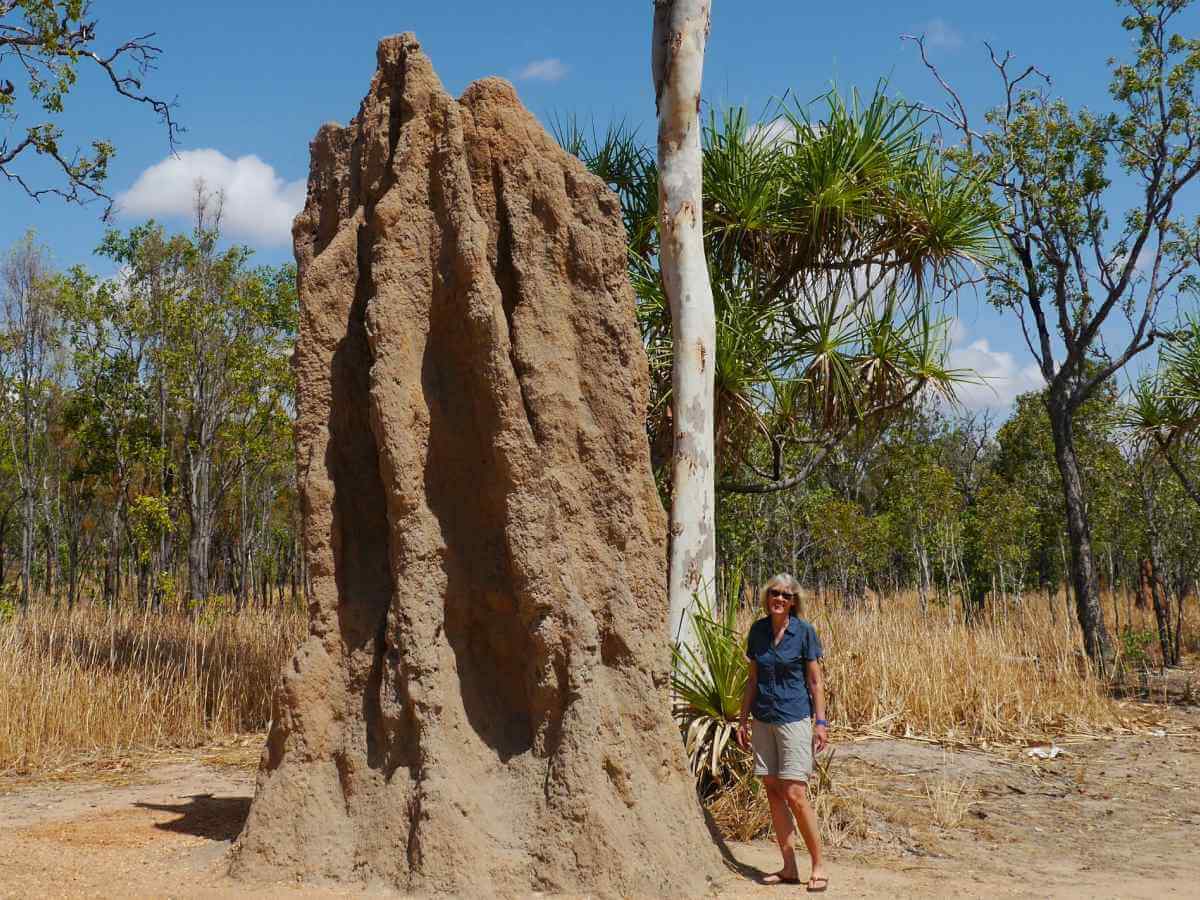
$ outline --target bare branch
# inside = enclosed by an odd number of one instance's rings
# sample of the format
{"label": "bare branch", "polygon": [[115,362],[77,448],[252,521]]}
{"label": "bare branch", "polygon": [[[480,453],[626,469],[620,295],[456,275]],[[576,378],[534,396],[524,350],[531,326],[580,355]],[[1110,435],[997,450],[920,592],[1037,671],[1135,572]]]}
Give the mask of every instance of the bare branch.
{"label": "bare branch", "polygon": [[[940,111],[925,107],[921,109],[939,116],[958,129],[967,137],[968,145],[968,151],[972,149],[970,143],[971,139],[974,135],[969,126],[969,120],[966,108],[959,95],[945,79],[937,68],[929,59],[926,51],[924,35],[901,34],[901,39],[916,43],[923,63],[950,98],[948,105],[951,110],[951,114],[947,114]],[[957,112],[957,119],[953,116]]]}
{"label": "bare branch", "polygon": [[810,477],[815,470],[822,464],[832,451],[842,444],[864,423],[907,407],[912,400],[925,386],[925,381],[918,381],[910,390],[898,398],[872,408],[855,417],[854,422],[820,443],[820,448],[799,473],[794,474],[783,480],[777,475],[781,466],[779,459],[775,460],[776,476],[774,481],[757,484],[749,484],[724,481],[717,484],[718,492],[746,494],[757,494],[772,493],[797,487]]}
{"label": "bare branch", "polygon": [[143,76],[154,67],[154,61],[161,55],[162,49],[147,42],[156,34],[151,32],[126,42],[118,47],[108,56],[103,58],[93,52],[82,54],[89,58],[105,72],[117,93],[127,98],[149,106],[159,117],[161,122],[166,126],[169,149],[174,152],[181,129],[172,116],[172,110],[176,105],[176,101],[166,101],[143,92],[141,80],[129,75],[119,75],[114,67],[120,58],[128,56],[133,59],[139,72]]}

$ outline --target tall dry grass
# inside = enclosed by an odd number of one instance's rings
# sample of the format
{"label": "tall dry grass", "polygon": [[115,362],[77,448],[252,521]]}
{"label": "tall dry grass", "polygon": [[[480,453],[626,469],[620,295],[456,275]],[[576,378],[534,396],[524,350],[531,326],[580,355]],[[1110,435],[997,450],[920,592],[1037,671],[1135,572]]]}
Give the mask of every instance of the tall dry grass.
{"label": "tall dry grass", "polygon": [[1007,743],[1067,732],[1090,731],[1118,726],[1121,718],[1106,686],[1093,675],[1084,660],[1078,635],[1061,611],[1053,622],[1046,606],[1027,602],[968,626],[956,608],[922,610],[915,597],[900,594],[848,610],[840,604],[811,602],[802,614],[813,623],[824,645],[830,719],[844,729],[976,744]]}
{"label": "tall dry grass", "polygon": [[83,607],[70,612],[37,605],[0,623],[0,772],[40,773],[86,758],[112,758],[150,747],[196,746],[214,738],[264,729],[269,719],[272,686],[304,631],[303,615],[273,611],[220,612],[220,605],[194,618],[178,612],[107,611],[98,607]]}
{"label": "tall dry grass", "polygon": [[[904,594],[868,600],[853,608],[813,598],[806,599],[801,615],[813,623],[823,643],[830,718],[840,728],[861,733],[881,733],[972,745],[1013,744],[1072,734],[1093,734],[1130,726],[1132,713],[1114,698],[1112,686],[1098,679],[1087,664],[1078,628],[1062,601],[1029,595],[1020,602],[992,605],[981,621],[966,624],[957,606],[933,606],[923,611],[915,595]],[[1124,622],[1145,640],[1155,629],[1152,612],[1132,609]],[[1145,656],[1120,660],[1125,678],[1150,658],[1150,646]],[[1200,634],[1200,624],[1193,609],[1184,624],[1184,634]],[[1129,642],[1115,633],[1114,642],[1123,649]]]}
{"label": "tall dry grass", "polygon": [[[40,605],[0,622],[0,772],[41,773],[84,758],[119,756],[142,748],[194,746],[216,738],[263,729],[268,721],[271,691],[279,672],[306,630],[303,613],[255,610],[222,612],[219,603],[202,616],[83,607],[71,613]],[[976,745],[1021,743],[1079,733],[1092,734],[1129,725],[1129,714],[1084,664],[1078,633],[1061,604],[1054,615],[1043,598],[1027,598],[1021,605],[994,606],[986,621],[966,626],[956,608],[935,607],[923,613],[914,595],[873,598],[854,608],[806,597],[802,615],[814,623],[824,644],[829,711],[836,735],[878,733]],[[1152,613],[1137,611],[1126,623],[1148,635],[1154,631]],[[1183,626],[1189,640],[1200,632],[1194,603]],[[745,626],[755,614],[747,609]]]}

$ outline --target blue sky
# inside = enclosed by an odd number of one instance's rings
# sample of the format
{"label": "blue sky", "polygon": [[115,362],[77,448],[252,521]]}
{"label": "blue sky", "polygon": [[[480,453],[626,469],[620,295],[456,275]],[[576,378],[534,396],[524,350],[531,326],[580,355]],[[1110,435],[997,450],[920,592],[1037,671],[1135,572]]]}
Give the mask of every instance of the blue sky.
{"label": "blue sky", "polygon": [[[186,220],[172,216],[197,172],[226,183],[229,237],[256,246],[261,262],[289,260],[287,219],[302,200],[309,141],[322,121],[347,121],[356,111],[374,68],[374,47],[380,36],[414,30],[447,87],[457,94],[474,78],[498,74],[514,81],[523,100],[544,121],[563,113],[602,125],[619,117],[640,126],[648,142],[653,140],[653,106],[649,70],[650,1],[590,4],[523,0],[431,3],[376,0],[167,3],[139,0],[93,0],[101,45],[153,30],[164,55],[146,85],[154,93],[177,98],[176,116],[186,128],[177,160],[167,160],[165,133],[148,111],[119,100],[96,77],[86,74],[68,102],[68,141],[103,134],[118,145],[108,189],[124,196],[123,227],[151,215],[183,228]],[[1076,104],[1105,105],[1108,57],[1127,49],[1117,6],[1108,0],[1010,0],[1004,3],[878,2],[816,4],[787,0],[715,0],[703,91],[710,104],[745,104],[755,112],[784,91],[810,98],[833,86],[870,90],[881,77],[909,99],[941,100],[912,45],[899,40],[902,33],[926,33],[933,57],[973,109],[980,112],[999,97],[983,41],[1043,67],[1054,79],[1054,88]],[[1037,383],[1014,322],[997,316],[974,297],[962,297],[955,333],[956,361],[995,375],[996,398],[982,388],[975,405],[1003,401]],[[32,226],[62,266],[88,262],[103,230],[96,208],[67,207],[51,199],[36,205],[11,186],[0,185],[0,247],[6,247]]]}

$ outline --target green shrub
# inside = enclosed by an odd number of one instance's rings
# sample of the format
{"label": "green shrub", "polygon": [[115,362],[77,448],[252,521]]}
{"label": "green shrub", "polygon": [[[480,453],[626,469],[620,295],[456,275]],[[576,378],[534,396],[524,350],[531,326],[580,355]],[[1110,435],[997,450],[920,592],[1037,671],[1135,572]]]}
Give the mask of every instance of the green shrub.
{"label": "green shrub", "polygon": [[673,660],[672,687],[675,700],[674,714],[683,734],[691,771],[701,791],[711,784],[722,784],[737,766],[735,756],[745,754],[736,744],[736,727],[748,675],[748,665],[744,653],[744,640],[737,626],[737,600],[735,594],[726,597],[719,611],[715,611],[698,598],[693,616],[697,647],[676,646]]}
{"label": "green shrub", "polygon": [[1127,627],[1121,633],[1121,654],[1124,662],[1128,665],[1138,668],[1146,668],[1150,662],[1148,650],[1157,640],[1155,632],[1147,629],[1137,630]]}

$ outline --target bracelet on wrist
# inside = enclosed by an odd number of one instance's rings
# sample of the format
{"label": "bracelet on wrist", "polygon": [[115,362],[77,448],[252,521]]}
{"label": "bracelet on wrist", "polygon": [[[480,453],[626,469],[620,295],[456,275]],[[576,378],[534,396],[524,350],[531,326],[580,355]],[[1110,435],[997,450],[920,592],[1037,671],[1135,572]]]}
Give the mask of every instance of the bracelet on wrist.
{"label": "bracelet on wrist", "polygon": [[827,720],[818,718],[814,720],[814,726],[821,726],[828,727],[829,725]]}

